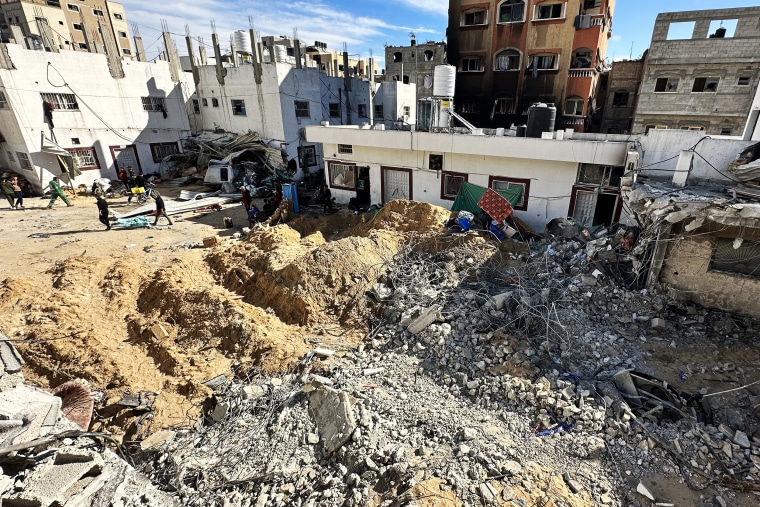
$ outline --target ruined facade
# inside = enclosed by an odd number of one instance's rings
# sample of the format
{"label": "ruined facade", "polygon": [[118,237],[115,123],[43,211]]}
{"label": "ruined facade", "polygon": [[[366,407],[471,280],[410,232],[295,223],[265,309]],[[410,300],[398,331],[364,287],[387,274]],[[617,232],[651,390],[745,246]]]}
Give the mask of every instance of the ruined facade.
{"label": "ruined facade", "polygon": [[478,127],[507,127],[514,123],[524,123],[528,107],[537,102],[556,103],[558,111],[556,129],[569,128],[584,132],[597,105],[595,97],[606,55],[607,42],[610,37],[615,0],[569,0],[565,1],[513,0],[494,0],[487,2],[475,0],[451,0],[449,6],[448,61],[457,67],[455,110]]}
{"label": "ruined facade", "polygon": [[446,44],[442,42],[435,42],[429,41],[423,44],[419,44],[413,39],[410,46],[386,46],[385,51],[386,81],[399,81],[405,84],[417,84],[417,98],[431,97],[433,89],[433,78],[435,66],[446,64]]}
{"label": "ruined facade", "polygon": [[760,28],[757,21],[760,16],[760,7],[666,13],[657,15],[633,128],[633,133],[643,133],[651,129],[670,129],[701,130],[709,134],[742,136],[760,77]]}
{"label": "ruined facade", "polygon": [[613,62],[609,75],[608,86],[601,127],[601,133],[620,134],[630,134],[632,130],[639,92],[647,55],[639,60]]}
{"label": "ruined facade", "polygon": [[104,0],[77,0],[76,2],[63,0],[0,0],[0,37],[4,43],[18,35],[25,39],[28,49],[36,49],[54,52],[69,50],[102,53],[107,54],[112,51],[124,57],[131,58],[134,54],[129,35],[125,12],[121,3]]}

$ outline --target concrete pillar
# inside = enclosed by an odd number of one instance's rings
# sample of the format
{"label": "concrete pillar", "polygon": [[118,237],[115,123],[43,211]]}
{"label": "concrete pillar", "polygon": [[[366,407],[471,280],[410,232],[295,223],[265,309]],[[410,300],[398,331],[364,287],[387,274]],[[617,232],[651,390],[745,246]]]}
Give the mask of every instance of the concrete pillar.
{"label": "concrete pillar", "polygon": [[257,84],[261,84],[262,80],[261,58],[260,47],[258,40],[257,34],[252,27],[249,31],[250,35],[252,48],[252,52],[251,56],[253,69],[254,73],[254,80]]}
{"label": "concrete pillar", "polygon": [[195,57],[194,49],[192,39],[189,35],[186,38],[186,43],[194,82],[196,86],[198,85],[200,80],[199,71]]}
{"label": "concrete pillar", "polygon": [[142,38],[141,36],[134,36],[133,39],[135,47],[137,61],[144,62],[146,61],[146,57],[144,48]]}
{"label": "concrete pillar", "polygon": [[672,180],[674,185],[685,187],[687,183],[687,180],[691,170],[693,163],[694,151],[682,150],[679,156],[675,172]]}
{"label": "concrete pillar", "polygon": [[237,52],[235,44],[231,44],[231,49],[233,64],[234,67],[238,67],[238,61]]}
{"label": "concrete pillar", "polygon": [[301,53],[300,44],[300,40],[298,39],[294,39],[294,53],[296,61],[296,68],[301,70],[302,66]]}
{"label": "concrete pillar", "polygon": [[199,61],[201,66],[206,66],[208,63],[205,45],[201,44],[199,46]]}
{"label": "concrete pillar", "polygon": [[216,62],[216,71],[218,83],[221,85],[225,85],[224,79],[226,75],[227,71],[222,65],[221,52],[218,36],[215,32],[212,35],[212,45],[213,45]]}

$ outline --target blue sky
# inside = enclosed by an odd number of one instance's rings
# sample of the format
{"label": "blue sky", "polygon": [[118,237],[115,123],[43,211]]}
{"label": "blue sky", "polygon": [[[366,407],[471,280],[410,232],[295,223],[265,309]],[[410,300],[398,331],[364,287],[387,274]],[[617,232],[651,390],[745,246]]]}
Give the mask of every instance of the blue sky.
{"label": "blue sky", "polygon": [[[171,32],[182,35],[174,38],[180,54],[186,54],[184,38],[187,26],[192,36],[203,38],[206,43],[211,43],[212,20],[223,46],[229,44],[230,34],[237,29],[249,29],[249,16],[252,16],[254,25],[262,35],[292,35],[295,28],[300,39],[312,44],[315,40],[326,42],[331,49],[342,50],[345,43],[350,54],[366,58],[371,51],[382,66],[385,45],[409,45],[409,32],[414,32],[419,41],[444,40],[448,13],[448,0],[299,0],[292,1],[274,0],[187,0],[183,2],[158,2],[154,0],[123,0],[128,21],[136,24],[150,58],[156,57],[161,48],[160,34],[161,20],[166,20]],[[655,18],[659,12],[752,6],[758,4],[758,0],[630,0],[617,0],[613,22],[613,36],[609,42],[608,59],[638,58],[649,45]]]}

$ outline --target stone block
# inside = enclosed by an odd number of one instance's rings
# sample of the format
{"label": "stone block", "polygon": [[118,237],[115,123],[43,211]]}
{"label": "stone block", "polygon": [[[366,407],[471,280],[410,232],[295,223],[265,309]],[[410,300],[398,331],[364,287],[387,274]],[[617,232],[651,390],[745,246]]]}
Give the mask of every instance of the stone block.
{"label": "stone block", "polygon": [[353,415],[350,399],[346,393],[327,387],[323,387],[309,393],[309,401],[312,414],[318,429],[320,439],[327,453],[332,453],[336,451],[350,439],[357,425]]}
{"label": "stone block", "polygon": [[159,340],[164,340],[168,339],[170,335],[168,331],[164,328],[162,324],[158,323],[151,326],[151,331],[154,337]]}

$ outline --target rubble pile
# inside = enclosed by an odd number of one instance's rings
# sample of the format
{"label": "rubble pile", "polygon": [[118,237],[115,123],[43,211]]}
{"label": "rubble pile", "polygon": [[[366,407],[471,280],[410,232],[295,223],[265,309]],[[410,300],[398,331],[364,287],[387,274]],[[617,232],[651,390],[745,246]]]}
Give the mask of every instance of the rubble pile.
{"label": "rubble pile", "polygon": [[[673,400],[656,390],[640,391],[631,399],[615,385],[621,371],[647,371],[651,354],[642,345],[657,344],[668,347],[720,333],[723,339],[746,340],[751,334],[752,322],[742,331],[725,336],[727,315],[668,300],[664,294],[623,289],[599,272],[577,239],[554,237],[519,259],[505,259],[500,248],[478,241],[437,251],[426,250],[423,243],[404,246],[367,293],[379,310],[364,342],[335,352],[322,346],[311,351],[287,375],[271,377],[246,371],[215,391],[215,403],[195,430],[179,430],[169,441],[148,451],[142,469],[184,504],[271,505],[418,505],[431,495],[444,505],[605,505],[671,505],[668,491],[648,483],[652,470],[695,489],[710,488],[704,499],[717,506],[730,502],[742,491],[760,491],[760,427],[750,405],[759,401],[750,387],[729,394],[705,392],[699,407],[676,394]],[[726,406],[737,402],[746,407],[745,418],[727,421],[720,400],[728,396]],[[647,411],[635,399],[648,400]]]}
{"label": "rubble pile", "polygon": [[177,500],[166,493],[157,490],[147,477],[139,473],[117,454],[106,448],[106,443],[112,443],[107,435],[87,432],[75,422],[81,420],[77,400],[69,396],[59,397],[25,384],[20,370],[24,362],[11,342],[0,332],[0,504],[39,507],[66,505],[84,505],[98,507],[145,505],[159,507],[179,505]]}

